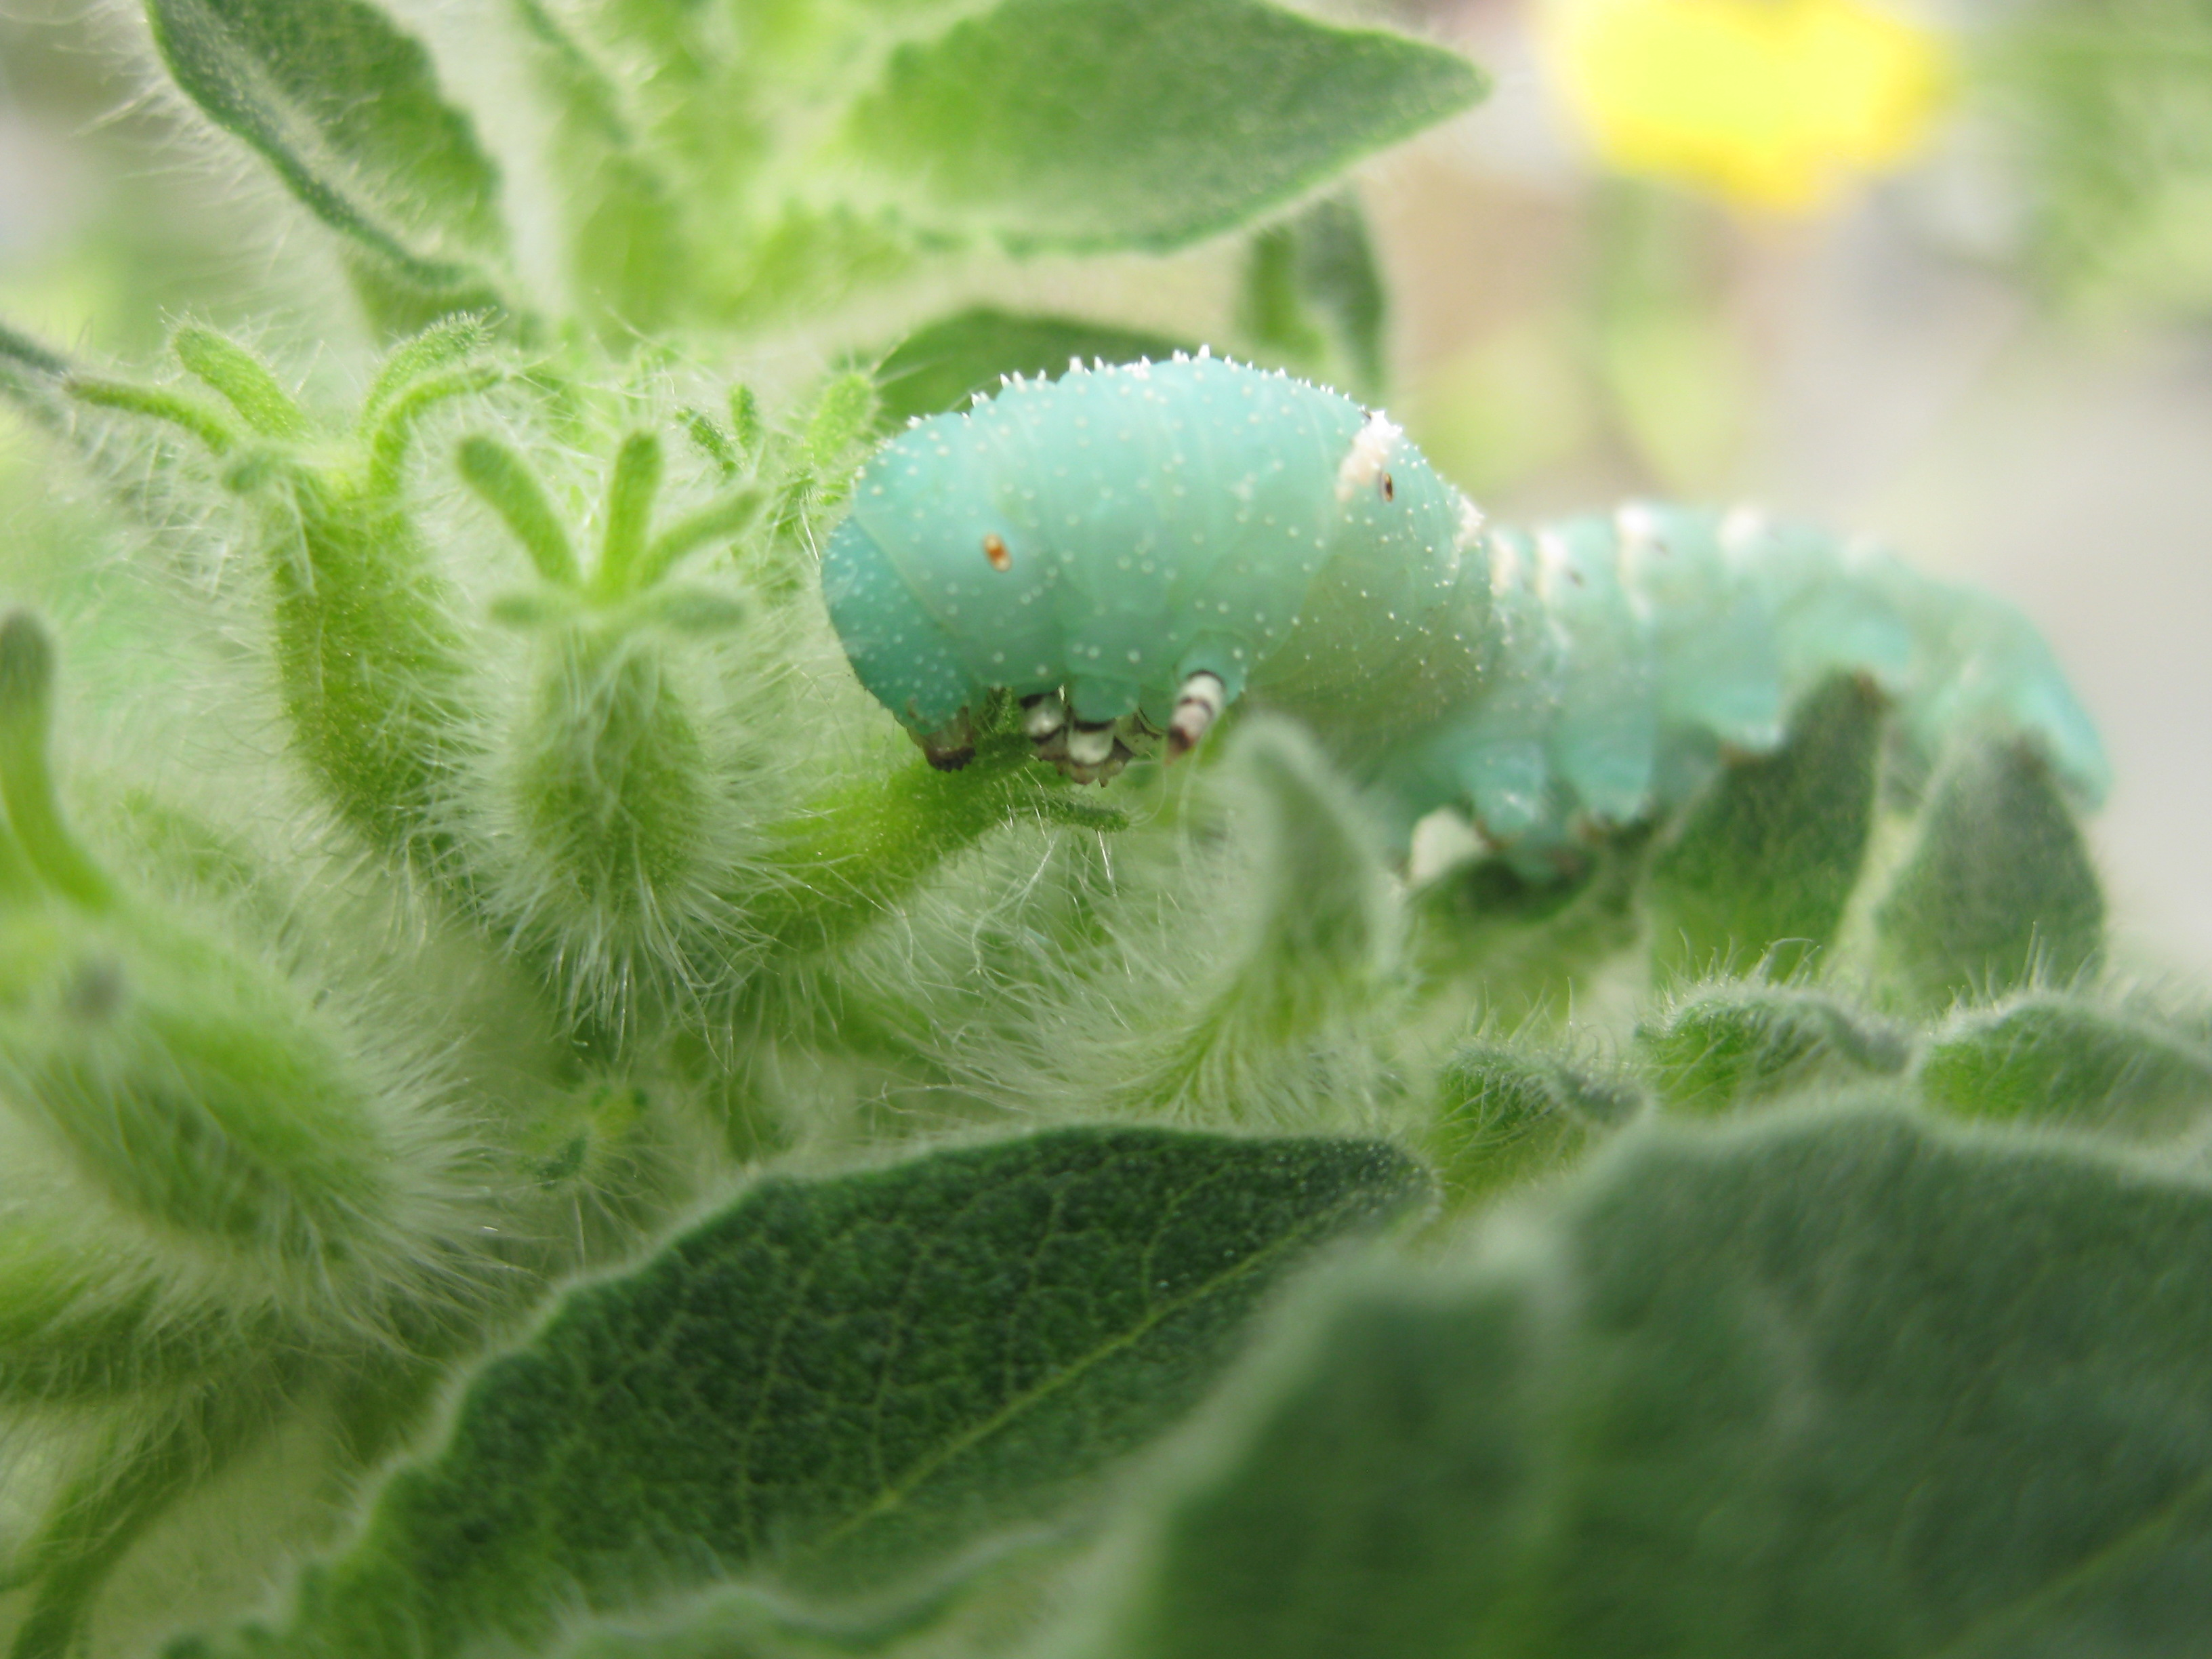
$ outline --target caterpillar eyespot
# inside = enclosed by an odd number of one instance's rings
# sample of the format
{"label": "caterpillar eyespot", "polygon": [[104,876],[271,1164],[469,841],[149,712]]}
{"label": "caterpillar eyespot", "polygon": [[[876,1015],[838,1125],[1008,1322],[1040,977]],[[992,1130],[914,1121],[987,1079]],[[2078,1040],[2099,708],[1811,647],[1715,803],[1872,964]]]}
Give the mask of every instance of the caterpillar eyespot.
{"label": "caterpillar eyespot", "polygon": [[[1014,692],[1037,752],[1080,781],[1106,778],[1164,737],[1171,755],[1196,744],[1226,707],[1245,695],[1303,719],[1406,834],[1436,806],[1463,809],[1489,842],[1537,864],[1591,828],[1629,823],[1683,800],[1725,758],[1772,751],[1796,698],[1838,671],[1868,675],[1896,702],[1905,737],[1929,751],[1954,726],[1989,724],[2028,738],[2085,801],[2102,796],[2106,766],[2094,731],[2033,628],[2002,600],[1920,577],[1883,552],[1758,514],[1638,504],[1528,532],[1495,526],[1430,467],[1393,422],[1332,391],[1203,355],[1015,382],[968,412],[926,419],[887,444],[866,465],[823,562],[823,597],[858,676],[944,766],[972,751],[967,712],[994,687]],[[979,544],[996,575],[973,574]]]}

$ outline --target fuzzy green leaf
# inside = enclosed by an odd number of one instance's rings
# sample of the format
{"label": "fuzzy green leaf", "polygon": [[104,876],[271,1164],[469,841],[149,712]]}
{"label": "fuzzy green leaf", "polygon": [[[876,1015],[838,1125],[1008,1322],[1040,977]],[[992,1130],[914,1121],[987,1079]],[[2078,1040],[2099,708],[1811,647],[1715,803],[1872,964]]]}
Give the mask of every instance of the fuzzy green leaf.
{"label": "fuzzy green leaf", "polygon": [[516,0],[515,10],[539,80],[561,118],[552,142],[561,168],[578,296],[629,330],[659,325],[696,272],[696,262],[686,243],[681,201],[648,146],[641,143],[624,108],[623,89],[543,0]]}
{"label": "fuzzy green leaf", "polygon": [[503,246],[497,168],[478,144],[468,118],[444,100],[422,45],[367,0],[319,0],[308,6],[282,0],[147,0],[155,38],[172,76],[210,118],[256,149],[310,212],[390,266],[390,274],[415,288],[435,292],[481,284],[475,260]]}
{"label": "fuzzy green leaf", "polygon": [[19,850],[47,887],[88,911],[105,911],[115,902],[112,883],[80,843],[62,817],[52,771],[54,652],[51,638],[38,620],[27,611],[13,611],[0,619],[0,800],[4,800],[9,848],[3,888],[19,886],[21,874],[14,854]]}
{"label": "fuzzy green leaf", "polygon": [[1811,695],[1796,708],[1785,745],[1774,754],[1726,767],[1655,861],[1650,888],[1656,949],[1662,968],[1678,974],[1711,971],[1717,963],[1745,968],[1763,959],[1778,974],[1793,970],[1832,941],[1861,872],[1875,817],[1884,709],[1881,694],[1862,680],[1838,677]]}
{"label": "fuzzy green leaf", "polygon": [[1515,1019],[1572,1003],[1593,982],[1608,960],[1639,940],[1644,930],[1638,902],[1650,865],[1651,836],[1648,827],[1636,825],[1593,848],[1580,872],[1557,878],[1525,878],[1502,860],[1480,860],[1451,869],[1419,890],[1423,957],[1432,975],[1467,976],[1492,1013]]}
{"label": "fuzzy green leaf", "polygon": [[252,1630],[193,1652],[436,1656],[489,1638],[539,1642],[574,1609],[615,1611],[639,1598],[748,1571],[849,1592],[1002,1526],[1063,1508],[1101,1465],[1162,1429],[1207,1386],[1255,1300],[1303,1255],[1407,1205],[1425,1184],[1409,1159],[1374,1142],[1231,1139],[1146,1130],[1073,1129],[925,1158],[882,1171],[821,1181],[768,1180],[629,1276],[575,1291],[524,1349],[489,1366],[465,1397],[446,1448],[393,1479],[351,1550],[307,1577],[284,1631]]}
{"label": "fuzzy green leaf", "polygon": [[245,347],[212,330],[189,325],[175,331],[171,348],[182,367],[224,398],[249,428],[261,437],[279,441],[298,441],[308,435],[309,424],[302,410],[266,364]]}
{"label": "fuzzy green leaf", "polygon": [[574,592],[581,586],[580,567],[563,523],[534,471],[522,457],[504,443],[486,434],[472,434],[462,440],[455,453],[456,469],[462,480],[499,514],[527,555],[541,581],[550,587]]}
{"label": "fuzzy green leaf", "polygon": [[1991,999],[2034,981],[2064,983],[2086,968],[2101,945],[2105,908],[2095,874],[2067,796],[2042,758],[2021,746],[1989,744],[1966,746],[1939,776],[1923,816],[1917,844],[1884,898],[1877,917],[1883,960],[1902,995],[1923,1006],[1940,1008],[1959,996]]}
{"label": "fuzzy green leaf", "polygon": [[1264,356],[1330,384],[1341,385],[1364,397],[1380,397],[1385,382],[1385,295],[1364,216],[1354,197],[1340,194],[1323,198],[1294,218],[1267,227],[1254,237],[1248,256],[1242,317],[1243,329]]}
{"label": "fuzzy green leaf", "polygon": [[[1237,832],[1251,851],[1250,873],[1230,890],[1223,935],[1212,941],[1186,925],[1173,936],[1181,980],[1160,986],[1099,1054],[1082,1053],[1077,1064],[1105,1083],[1106,1098],[1121,1109],[1278,1122],[1322,1106],[1323,1121],[1336,1121],[1346,1094],[1363,1086],[1355,1072],[1371,1048],[1364,1021],[1388,996],[1399,959],[1402,918],[1369,818],[1301,728],[1278,717],[1259,716],[1241,725],[1229,747],[1227,775],[1243,809]],[[1355,1073],[1341,1073],[1335,1061],[1352,1058]]]}
{"label": "fuzzy green leaf", "polygon": [[1442,1183],[1455,1200],[1464,1200],[1565,1163],[1601,1133],[1630,1121],[1645,1103],[1632,1085],[1569,1061],[1526,1041],[1516,1042],[1474,1042],[1462,1046],[1446,1064],[1438,1079],[1436,1121],[1428,1136]]}
{"label": "fuzzy green leaf", "polygon": [[1229,228],[1291,198],[1363,157],[1473,106],[1486,89],[1482,74],[1457,55],[1393,33],[1332,27],[1256,0],[1002,0],[894,53],[880,83],[854,106],[845,133],[851,151],[903,185],[900,209],[934,228],[990,233],[1016,249],[1129,247],[1166,250]]}
{"label": "fuzzy green leaf", "polygon": [[2212,1188],[2050,1142],[1939,1130],[1902,1111],[1865,1106],[1765,1117],[1733,1133],[1632,1130],[1553,1203],[1504,1223],[1476,1262],[1443,1272],[1379,1268],[1322,1305],[1286,1310],[1279,1345],[1237,1381],[1121,1549],[1094,1613],[1037,1650],[1054,1657],[1434,1659],[1436,1655],[1829,1656],[2187,1654],[2212,1624]]}
{"label": "fuzzy green leaf", "polygon": [[1877,1017],[1852,1011],[1837,998],[1804,987],[1723,982],[1683,999],[1638,1024],[1635,1046],[1661,1096],[1673,1107],[1716,1112],[1821,1083],[1852,1083],[1895,1076],[1909,1064],[1912,1051],[1904,1034]]}
{"label": "fuzzy green leaf", "polygon": [[1948,1024],[1928,1048],[1917,1075],[1929,1099],[1972,1115],[2061,1123],[2073,1127],[2157,1133],[2212,1113],[2212,1048],[2161,1023],[2078,999],[2033,994],[1997,1009],[1966,1012]]}
{"label": "fuzzy green leaf", "polygon": [[886,427],[963,407],[974,393],[995,391],[1002,376],[1055,376],[1066,371],[1073,359],[1121,362],[1167,358],[1192,343],[1073,318],[1014,313],[980,306],[940,319],[910,333],[878,364],[881,423]]}

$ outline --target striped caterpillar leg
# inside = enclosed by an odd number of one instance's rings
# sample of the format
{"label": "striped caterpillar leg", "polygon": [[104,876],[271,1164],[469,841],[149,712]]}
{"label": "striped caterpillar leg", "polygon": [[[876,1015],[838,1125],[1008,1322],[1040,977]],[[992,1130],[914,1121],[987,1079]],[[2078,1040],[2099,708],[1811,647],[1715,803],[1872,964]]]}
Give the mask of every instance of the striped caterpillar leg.
{"label": "striped caterpillar leg", "polygon": [[1200,742],[1225,708],[1228,694],[1221,679],[1209,672],[1201,672],[1190,675],[1180,688],[1168,735],[1170,757],[1184,754]]}
{"label": "striped caterpillar leg", "polygon": [[[1163,734],[1141,709],[1112,720],[1088,721],[1072,716],[1065,692],[1055,690],[1023,697],[1023,728],[1037,756],[1077,782],[1103,781],[1119,774],[1131,760],[1147,755]],[[1202,670],[1185,677],[1179,689],[1165,735],[1169,759],[1184,755],[1202,740],[1227,705],[1228,691],[1218,676]]]}
{"label": "striped caterpillar leg", "polygon": [[1104,782],[1121,772],[1130,761],[1150,752],[1159,733],[1139,711],[1109,720],[1087,720],[1073,715],[1065,691],[1058,690],[1023,697],[1022,726],[1037,758],[1053,765],[1077,783]]}

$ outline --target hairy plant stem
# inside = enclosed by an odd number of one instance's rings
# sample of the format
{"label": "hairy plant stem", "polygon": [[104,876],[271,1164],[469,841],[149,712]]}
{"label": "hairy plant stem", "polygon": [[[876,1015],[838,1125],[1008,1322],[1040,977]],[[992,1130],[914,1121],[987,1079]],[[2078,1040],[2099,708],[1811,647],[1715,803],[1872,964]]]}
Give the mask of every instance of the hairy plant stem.
{"label": "hairy plant stem", "polygon": [[297,744],[345,820],[378,848],[452,878],[454,848],[444,811],[455,769],[468,753],[463,709],[464,648],[443,590],[414,528],[392,498],[325,477],[306,477],[295,485],[296,536],[271,550],[276,649],[281,695]]}
{"label": "hairy plant stem", "polygon": [[975,757],[960,771],[939,771],[920,761],[886,776],[842,787],[820,797],[773,831],[771,857],[792,878],[785,885],[740,899],[781,956],[799,956],[826,951],[849,939],[919,885],[938,866],[1013,817],[1036,788],[1028,776],[1033,746],[1017,730],[996,730],[979,739]]}

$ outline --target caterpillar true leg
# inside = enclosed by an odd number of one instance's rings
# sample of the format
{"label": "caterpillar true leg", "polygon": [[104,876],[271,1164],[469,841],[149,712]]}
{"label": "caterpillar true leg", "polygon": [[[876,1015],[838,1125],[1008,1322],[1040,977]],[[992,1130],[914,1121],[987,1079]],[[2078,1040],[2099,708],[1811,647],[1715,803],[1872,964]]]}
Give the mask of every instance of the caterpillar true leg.
{"label": "caterpillar true leg", "polygon": [[1035,744],[1042,745],[1063,730],[1067,722],[1068,713],[1063,695],[1056,690],[1034,694],[1022,698],[1024,733]]}
{"label": "caterpillar true leg", "polygon": [[1078,720],[1067,742],[1067,757],[1073,768],[1089,769],[1101,769],[1112,760],[1115,743],[1115,723],[1111,721],[1092,723]]}

